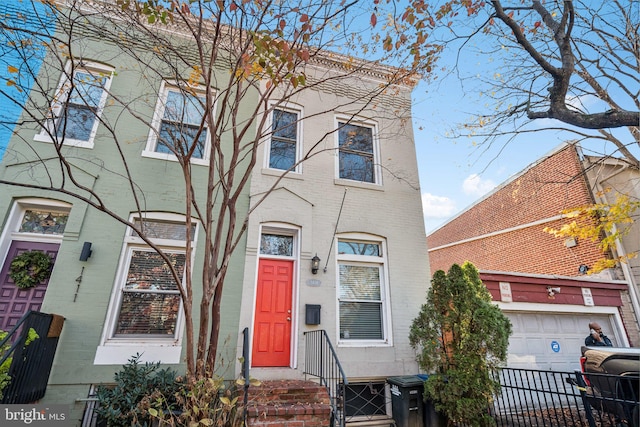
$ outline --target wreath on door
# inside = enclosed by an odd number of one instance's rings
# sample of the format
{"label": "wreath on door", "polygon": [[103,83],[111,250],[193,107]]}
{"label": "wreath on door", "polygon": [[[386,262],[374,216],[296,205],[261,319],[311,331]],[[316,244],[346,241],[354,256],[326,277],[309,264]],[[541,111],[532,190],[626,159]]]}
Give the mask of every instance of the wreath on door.
{"label": "wreath on door", "polygon": [[9,270],[9,276],[17,287],[23,289],[28,289],[37,285],[48,279],[50,275],[53,262],[51,258],[42,251],[34,250],[24,252],[14,258],[11,262]]}

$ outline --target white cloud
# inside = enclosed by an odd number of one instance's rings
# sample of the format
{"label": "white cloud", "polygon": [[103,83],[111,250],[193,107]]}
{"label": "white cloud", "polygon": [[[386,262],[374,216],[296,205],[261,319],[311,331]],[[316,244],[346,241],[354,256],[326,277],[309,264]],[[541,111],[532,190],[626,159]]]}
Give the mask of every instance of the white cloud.
{"label": "white cloud", "polygon": [[455,203],[455,201],[447,197],[434,195],[429,193],[423,193],[422,196],[423,213],[426,218],[447,218],[454,214],[457,210]]}
{"label": "white cloud", "polygon": [[570,96],[566,98],[566,103],[568,108],[577,111],[582,111],[589,110],[588,106],[589,107],[595,106],[601,102],[601,100],[595,96],[590,94],[585,95],[577,96]]}
{"label": "white cloud", "polygon": [[472,174],[464,180],[462,187],[465,194],[479,197],[484,195],[496,187],[496,184],[492,180],[488,179],[483,179],[477,174]]}

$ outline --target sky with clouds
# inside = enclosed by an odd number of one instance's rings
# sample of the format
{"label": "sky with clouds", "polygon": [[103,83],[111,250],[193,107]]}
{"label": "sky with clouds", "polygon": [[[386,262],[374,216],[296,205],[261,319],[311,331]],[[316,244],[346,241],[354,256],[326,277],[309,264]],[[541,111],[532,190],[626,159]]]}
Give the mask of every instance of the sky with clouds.
{"label": "sky with clouds", "polygon": [[[414,131],[420,178],[426,233],[429,234],[466,209],[513,176],[569,140],[571,136],[553,131],[522,135],[511,141],[498,142],[490,147],[479,146],[469,138],[450,139],[444,133],[457,123],[463,123],[468,116],[469,97],[450,88],[435,90],[423,88],[419,85],[414,94]],[[541,127],[549,126],[549,120],[540,120],[537,125]],[[588,99],[575,102],[589,102]]]}
{"label": "sky with clouds", "polygon": [[[474,46],[474,41],[465,41],[466,48],[462,55],[459,51],[443,53],[438,64],[444,70],[451,70],[453,65],[462,67],[450,73],[446,72],[429,84],[421,82],[414,91],[413,113],[414,133],[419,171],[426,233],[429,234],[480,200],[495,188],[562,145],[575,138],[575,134],[557,130],[548,130],[517,135],[513,140],[499,139],[488,147],[470,138],[452,138],[447,135],[447,131],[467,122],[473,113],[485,112],[490,114],[495,106],[480,91],[481,81],[492,75],[497,76],[501,60],[509,58],[493,51],[487,57],[476,53],[484,51],[485,45]],[[610,108],[593,95],[586,94],[568,99],[568,105],[583,111],[605,111]],[[611,145],[595,140],[580,142],[586,154],[599,155],[612,154]],[[560,122],[549,119],[539,119],[530,124],[528,129],[546,129],[550,127],[564,127]],[[624,93],[621,98],[615,97],[617,102],[630,103],[621,107],[635,109],[634,100]],[[640,149],[630,142],[631,151],[640,158]],[[625,130],[623,140],[629,139],[629,133]],[[606,90],[616,90],[614,84]],[[592,2],[599,5],[606,3]]]}
{"label": "sky with clouds", "polygon": [[[457,94],[453,91],[447,91],[445,96],[439,93],[414,93],[414,136],[416,145],[426,233],[429,234],[480,200],[494,189],[571,139],[573,135],[567,132],[547,131],[521,135],[510,141],[499,142],[488,148],[479,146],[469,139],[460,139],[452,140],[444,135],[445,129],[450,128],[452,124],[464,122],[466,115],[463,110],[467,105],[464,94]],[[586,154],[603,155],[603,148],[596,143],[592,147],[583,142],[582,146]],[[594,106],[595,98],[591,97],[574,101],[584,106]],[[535,123],[540,128],[558,124],[544,118]],[[640,156],[640,151],[635,147],[630,147],[636,156]],[[424,101],[434,96],[437,102]]]}

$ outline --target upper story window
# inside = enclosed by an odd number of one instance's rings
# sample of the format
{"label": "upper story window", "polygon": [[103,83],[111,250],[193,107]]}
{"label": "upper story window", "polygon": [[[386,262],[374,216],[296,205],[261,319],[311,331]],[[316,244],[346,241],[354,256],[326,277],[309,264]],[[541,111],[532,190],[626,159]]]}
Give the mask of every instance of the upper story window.
{"label": "upper story window", "polygon": [[210,134],[204,119],[206,100],[203,92],[186,88],[180,88],[176,85],[171,85],[164,82],[161,91],[156,108],[153,125],[143,156],[165,159],[174,159],[185,156],[192,150],[191,160],[195,163],[205,163],[208,156]]}
{"label": "upper story window", "polygon": [[47,122],[46,129],[36,136],[36,140],[51,141],[51,136],[55,137],[57,141],[66,145],[92,148],[102,112],[107,96],[107,92],[110,85],[113,70],[102,65],[82,62],[72,69],[72,63],[68,63],[55,96],[56,100],[51,108],[52,118]]}
{"label": "upper story window", "polygon": [[359,123],[357,124],[338,120],[338,149],[339,153],[338,166],[338,178],[343,179],[362,182],[380,184],[378,165],[377,145],[374,137],[375,129],[373,125]]}
{"label": "upper story window", "polygon": [[295,166],[299,158],[300,145],[299,141],[300,131],[300,112],[288,109],[277,108],[273,110],[271,117],[271,135],[270,142],[268,146],[268,167],[272,169],[289,170],[300,173],[299,166]]}
{"label": "upper story window", "polygon": [[387,294],[388,295],[385,248],[384,241],[370,239],[374,236],[359,235],[339,237],[337,246],[338,278],[339,344],[345,344],[366,345],[378,343],[386,345],[390,342],[389,337],[389,327],[390,317]]}

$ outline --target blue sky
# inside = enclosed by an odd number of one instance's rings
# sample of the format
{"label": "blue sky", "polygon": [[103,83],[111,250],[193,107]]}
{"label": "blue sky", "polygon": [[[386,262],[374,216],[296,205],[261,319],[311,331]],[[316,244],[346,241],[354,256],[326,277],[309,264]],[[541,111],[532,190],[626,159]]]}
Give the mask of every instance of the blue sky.
{"label": "blue sky", "polygon": [[[492,114],[495,106],[489,96],[483,97],[480,91],[488,87],[476,83],[481,75],[486,81],[488,75],[499,81],[501,67],[498,57],[477,55],[472,49],[457,56],[457,51],[448,50],[444,52],[439,63],[448,69],[455,61],[461,67],[454,73],[442,73],[447,76],[430,84],[421,82],[414,91],[413,115],[414,129],[426,230],[429,234],[485,195],[490,191],[567,141],[575,139],[576,135],[567,131],[549,130],[518,135],[509,142],[506,137],[499,139],[489,148],[479,144],[482,140],[468,137],[452,138],[447,136],[447,131],[459,124],[467,122],[473,113]],[[589,112],[602,112],[611,108],[591,95],[582,95],[572,101]],[[612,154],[613,146],[591,140],[580,142],[585,154],[598,155]],[[542,129],[550,127],[564,127],[559,121],[548,119],[539,119],[530,124],[528,129]],[[640,159],[640,148],[630,140],[631,136],[627,130],[616,133],[624,141],[629,141],[629,148],[636,157]],[[630,98],[623,94],[616,101],[624,108],[637,109]],[[466,79],[463,84],[459,79],[459,75]],[[543,83],[538,90],[546,90]]]}
{"label": "blue sky", "polygon": [[[425,220],[426,234],[430,233],[530,164],[538,160],[574,136],[568,132],[544,131],[519,136],[507,143],[505,139],[487,150],[475,144],[471,138],[450,139],[446,135],[446,130],[458,123],[463,123],[473,108],[493,108],[475,103],[478,94],[464,94],[452,80],[446,84],[433,87],[422,84],[415,89],[413,110],[415,139]],[[590,147],[582,143],[586,154],[603,155],[603,150],[601,146]],[[551,120],[542,120],[534,123],[539,127],[551,126]],[[631,149],[636,156],[640,156],[640,151],[637,146]]]}
{"label": "blue sky", "polygon": [[415,101],[413,109],[415,138],[426,230],[428,234],[510,177],[558,146],[566,139],[554,132],[547,132],[533,136],[529,135],[511,141],[504,147],[496,146],[488,150],[481,148],[470,138],[449,139],[446,135],[446,130],[457,123],[464,122],[471,97],[454,90],[456,84],[450,84],[448,88],[426,93],[424,87],[418,87],[414,95]]}

